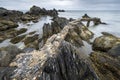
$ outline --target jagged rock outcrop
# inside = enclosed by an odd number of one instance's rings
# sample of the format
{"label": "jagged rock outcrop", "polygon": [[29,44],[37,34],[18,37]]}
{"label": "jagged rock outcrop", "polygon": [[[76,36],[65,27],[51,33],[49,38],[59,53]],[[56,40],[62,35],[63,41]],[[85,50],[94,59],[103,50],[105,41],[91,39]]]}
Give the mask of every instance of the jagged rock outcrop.
{"label": "jagged rock outcrop", "polygon": [[4,8],[0,7],[0,18],[4,19],[5,20],[9,20],[14,22],[18,22],[19,21],[21,16],[23,15],[23,12],[14,10],[8,10]]}
{"label": "jagged rock outcrop", "polygon": [[106,34],[104,31],[103,36],[101,36],[95,39],[93,43],[93,48],[94,50],[103,51],[107,51],[111,49],[113,47],[119,44],[120,44],[120,38],[117,37],[111,34],[107,33]]}
{"label": "jagged rock outcrop", "polygon": [[41,9],[40,7],[34,5],[34,7],[33,5],[30,9],[30,11],[29,11],[25,14],[36,15],[46,15],[53,16],[54,17],[58,15],[58,13],[56,9],[51,10],[47,10],[44,8]]}
{"label": "jagged rock outcrop", "polygon": [[100,80],[119,80],[120,78],[120,59],[116,58],[118,57],[113,57],[110,55],[108,54],[110,53],[99,52],[101,51],[97,52],[93,52],[90,56],[91,60],[92,60],[93,64],[92,64],[94,68],[94,70],[98,76]]}
{"label": "jagged rock outcrop", "polygon": [[90,17],[86,14],[85,13],[82,17],[81,21],[84,21],[82,22],[86,21],[87,22],[86,26],[89,27],[90,26],[90,22],[93,21],[94,26],[101,24],[105,24],[106,26],[107,23],[101,21],[101,19],[96,17],[92,18]]}
{"label": "jagged rock outcrop", "polygon": [[119,55],[120,47],[120,38],[117,37],[111,34],[105,32],[101,33],[104,35],[102,36],[101,36],[95,39],[94,43],[93,44],[93,49],[95,50],[97,51],[95,51],[91,54],[90,55],[90,59],[92,60],[93,64],[92,64],[94,68],[94,70],[98,76],[100,80],[119,80],[120,78],[120,56],[119,58],[120,54]]}
{"label": "jagged rock outcrop", "polygon": [[[11,76],[10,77],[11,80],[25,80],[23,79],[30,80],[74,80],[85,80],[87,79],[92,80],[96,80],[98,79],[90,64],[84,56],[86,55],[81,52],[80,52],[78,48],[84,45],[81,38],[85,39],[85,38],[89,39],[93,36],[93,33],[87,29],[86,29],[84,33],[86,36],[81,36],[81,34],[83,34],[82,30],[84,26],[82,25],[80,21],[74,21],[72,22],[71,22],[63,28],[64,29],[59,32],[61,33],[55,34],[49,38],[45,44],[40,50],[41,51],[34,51],[30,53],[24,53],[16,56],[16,59],[9,65],[12,67],[16,66],[17,67],[15,71],[14,69],[13,75]],[[67,36],[69,35],[70,37]],[[84,38],[82,37],[86,37]]]}
{"label": "jagged rock outcrop", "polygon": [[51,26],[48,22],[48,24],[45,23],[43,27],[43,34],[41,38],[40,39],[40,43],[41,47],[40,48],[45,44],[46,40],[54,34],[56,34],[60,32],[64,27],[64,26],[68,24],[69,20],[65,19],[67,18],[59,17],[55,17],[51,20],[53,20],[53,22],[51,22]]}

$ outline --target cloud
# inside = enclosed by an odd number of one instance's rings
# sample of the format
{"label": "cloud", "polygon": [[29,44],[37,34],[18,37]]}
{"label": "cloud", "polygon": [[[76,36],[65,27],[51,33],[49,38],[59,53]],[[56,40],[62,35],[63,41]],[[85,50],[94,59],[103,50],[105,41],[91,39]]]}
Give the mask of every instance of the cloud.
{"label": "cloud", "polygon": [[118,10],[120,6],[119,3],[120,5],[120,0],[0,0],[0,6],[3,7],[10,9],[15,9],[24,10],[28,10],[32,5],[36,5],[42,7],[44,7],[48,9],[54,8],[61,9],[67,9],[72,10],[70,9],[74,10],[72,9],[79,10],[112,10],[116,9]]}

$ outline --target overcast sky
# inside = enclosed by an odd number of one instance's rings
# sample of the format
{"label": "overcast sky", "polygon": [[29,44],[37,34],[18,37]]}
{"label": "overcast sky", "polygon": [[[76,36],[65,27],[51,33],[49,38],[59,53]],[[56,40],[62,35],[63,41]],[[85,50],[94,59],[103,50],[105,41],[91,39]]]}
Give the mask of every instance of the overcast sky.
{"label": "overcast sky", "polygon": [[36,5],[42,7],[44,7],[48,9],[54,8],[58,9],[73,10],[120,10],[120,0],[0,0],[0,7],[4,7],[10,9],[24,10],[28,10],[32,5]]}

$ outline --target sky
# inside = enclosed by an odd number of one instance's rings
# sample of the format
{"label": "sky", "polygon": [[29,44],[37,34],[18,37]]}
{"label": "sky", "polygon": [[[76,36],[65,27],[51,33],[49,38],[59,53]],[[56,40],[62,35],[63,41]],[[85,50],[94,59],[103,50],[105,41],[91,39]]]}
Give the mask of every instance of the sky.
{"label": "sky", "polygon": [[72,10],[120,10],[120,0],[0,0],[0,7],[4,7],[8,9],[23,10],[28,10],[31,6],[35,5],[40,7],[43,8],[43,7],[49,9],[55,8],[57,9]]}

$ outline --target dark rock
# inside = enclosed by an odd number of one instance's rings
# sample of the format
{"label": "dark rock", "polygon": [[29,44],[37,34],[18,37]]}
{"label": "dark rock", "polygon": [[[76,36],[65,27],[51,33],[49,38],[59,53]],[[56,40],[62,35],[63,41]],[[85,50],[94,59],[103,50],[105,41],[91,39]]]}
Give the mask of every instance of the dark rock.
{"label": "dark rock", "polygon": [[84,18],[91,18],[86,14],[85,14],[81,17]]}
{"label": "dark rock", "polygon": [[25,53],[29,53],[35,50],[35,48],[31,48],[27,47],[29,48],[24,48],[22,51]]}
{"label": "dark rock", "polygon": [[9,29],[18,27],[18,24],[14,22],[6,20],[0,20],[0,31],[4,31]]}
{"label": "dark rock", "polygon": [[43,35],[41,40],[39,41],[42,43],[39,43],[43,46],[48,38],[52,36],[53,34],[57,34],[58,33],[63,29],[65,25],[67,25],[69,21],[65,18],[61,17],[54,17],[52,20],[54,21],[50,24],[52,25],[48,24],[45,23],[43,27]]}
{"label": "dark rock", "polygon": [[90,55],[91,61],[92,59],[93,64],[92,64],[94,68],[94,70],[98,76],[99,78],[99,80],[119,80],[120,78],[120,60],[119,60],[116,58],[114,58],[107,53],[99,52],[94,52]]}
{"label": "dark rock", "polygon": [[5,47],[0,49],[0,67],[4,67],[8,66],[11,61],[13,60],[16,55],[22,52],[20,49],[15,46],[10,45],[10,46]]}
{"label": "dark rock", "polygon": [[23,41],[25,44],[26,45],[35,41],[36,40],[38,40],[38,34],[34,34],[36,35],[26,37]]}
{"label": "dark rock", "polygon": [[35,34],[37,32],[35,31],[31,32],[30,31],[29,35]]}
{"label": "dark rock", "polygon": [[17,30],[15,34],[18,35],[19,35],[26,32],[28,30],[26,28],[22,28],[19,30]]}
{"label": "dark rock", "polygon": [[119,57],[120,55],[120,45],[116,45],[118,46],[115,46],[107,52],[108,54],[114,57]]}
{"label": "dark rock", "polygon": [[34,6],[31,7],[29,12],[27,12],[28,14],[35,15],[40,15],[41,9],[41,8],[34,5]]}
{"label": "dark rock", "polygon": [[34,16],[32,16],[28,14],[24,14],[21,18],[22,21],[29,21],[27,22],[31,21],[39,19],[38,18]]}
{"label": "dark rock", "polygon": [[21,35],[23,36],[18,36],[14,38],[13,38],[9,41],[14,44],[18,43],[24,39],[26,35]]}
{"label": "dark rock", "polygon": [[10,76],[12,76],[9,74],[13,73],[13,72],[15,69],[15,67],[0,67],[0,80],[7,80],[5,79],[10,80]]}
{"label": "dark rock", "polygon": [[76,19],[70,18],[69,21],[74,21]]}
{"label": "dark rock", "polygon": [[56,16],[58,15],[58,13],[56,9],[51,10],[47,10],[44,8],[41,9],[40,7],[34,5],[34,6],[29,9],[31,10],[26,13],[27,14],[39,16],[37,15],[43,15]]}
{"label": "dark rock", "polygon": [[65,12],[65,10],[58,10],[58,12]]}
{"label": "dark rock", "polygon": [[9,20],[15,22],[21,21],[20,20],[20,18],[23,14],[23,12],[14,10],[8,10],[4,8],[0,8],[0,18],[4,18],[5,20]]}

